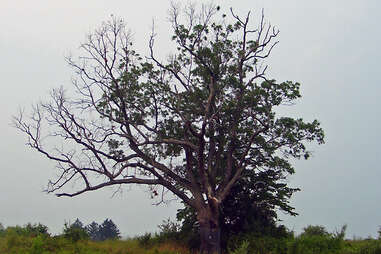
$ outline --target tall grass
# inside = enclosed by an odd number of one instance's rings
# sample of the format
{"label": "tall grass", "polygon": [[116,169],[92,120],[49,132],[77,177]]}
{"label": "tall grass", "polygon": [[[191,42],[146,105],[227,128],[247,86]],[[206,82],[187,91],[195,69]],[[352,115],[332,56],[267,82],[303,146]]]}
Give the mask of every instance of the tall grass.
{"label": "tall grass", "polygon": [[[20,227],[10,227],[0,233],[0,254],[46,254],[50,253],[63,254],[175,254],[193,254],[198,251],[192,251],[184,245],[184,241],[178,236],[163,234],[149,234],[125,240],[92,241],[88,239],[82,239],[75,241],[69,237],[61,236],[51,236],[43,231],[37,232],[34,230],[25,230]],[[238,236],[229,240],[229,251],[225,253],[236,254],[381,254],[381,240],[370,239],[364,240],[344,240],[344,230],[340,232],[332,233],[315,233],[303,234],[297,237],[291,234],[286,237],[281,237],[259,236],[256,234],[247,234]],[[309,232],[320,232],[316,230],[306,230]]]}
{"label": "tall grass", "polygon": [[25,236],[16,234],[12,232],[0,238],[0,253],[21,254],[47,254],[49,253],[64,254],[140,254],[190,254],[189,250],[185,247],[172,242],[151,245],[150,247],[142,246],[136,239],[120,240],[113,240],[98,242],[87,240],[72,241],[64,237],[36,236]]}

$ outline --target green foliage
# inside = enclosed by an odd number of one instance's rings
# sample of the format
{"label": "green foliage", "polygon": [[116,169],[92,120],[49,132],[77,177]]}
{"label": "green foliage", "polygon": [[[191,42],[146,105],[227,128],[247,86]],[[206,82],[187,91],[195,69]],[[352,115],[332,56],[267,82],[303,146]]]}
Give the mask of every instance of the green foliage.
{"label": "green foliage", "polygon": [[78,219],[72,224],[68,224],[70,223],[65,222],[64,226],[63,235],[66,239],[68,239],[73,242],[77,242],[81,240],[85,240],[89,238],[89,236],[87,232],[85,227],[84,227],[82,222]]}
{"label": "green foliage", "polygon": [[231,237],[228,242],[227,249],[232,250],[236,250],[241,248],[243,243],[247,243],[248,246],[246,248],[249,253],[287,253],[288,248],[287,247],[288,242],[294,238],[277,237],[265,236],[258,236],[254,233],[255,234],[246,233],[248,234],[243,234]]}
{"label": "green foliage", "polygon": [[115,223],[110,219],[106,219],[99,227],[99,233],[98,231],[99,239],[99,240],[103,241],[104,240],[115,239],[119,239],[120,237],[120,232]]}
{"label": "green foliage", "polygon": [[[14,234],[20,236],[29,237],[27,236],[32,236],[32,237],[41,235],[43,236],[47,236],[49,235],[48,231],[48,227],[39,223],[37,224],[33,224],[29,223],[23,227],[21,226],[7,227],[6,229],[2,231],[4,235],[5,234]],[[1,231],[0,234],[1,236]]]}
{"label": "green foliage", "polygon": [[46,236],[49,235],[48,231],[48,227],[40,223],[36,224],[32,224],[28,223],[25,227],[26,233],[31,236],[38,236],[42,235]]}
{"label": "green foliage", "polygon": [[85,227],[85,229],[90,238],[94,241],[101,241],[113,239],[119,239],[120,237],[120,232],[118,228],[114,222],[110,219],[106,219],[100,226],[97,222],[93,222]]}
{"label": "green foliage", "polygon": [[33,239],[31,248],[30,253],[31,254],[39,254],[43,253],[45,244],[44,238],[42,236],[38,236]]}
{"label": "green foliage", "polygon": [[15,230],[9,229],[7,232],[5,242],[6,240],[6,245],[7,249],[10,249],[17,246],[22,246],[23,242],[22,238],[21,237]]}
{"label": "green foliage", "polygon": [[249,247],[248,249],[249,245],[249,242],[247,241],[243,241],[239,247],[233,251],[228,252],[231,254],[249,254]]}
{"label": "green foliage", "polygon": [[150,233],[146,233],[140,236],[137,236],[136,239],[140,246],[151,246],[153,242],[152,239],[152,234]]}
{"label": "green foliage", "polygon": [[310,225],[305,227],[299,237],[295,238],[288,246],[290,254],[322,254],[341,253],[345,244],[344,239],[347,226],[346,225],[342,226],[341,230],[333,233],[329,233],[324,226],[314,226]]}
{"label": "green foliage", "polygon": [[1,222],[0,224],[0,237],[2,237],[5,233],[5,229],[3,225],[2,224]]}
{"label": "green foliage", "polygon": [[[173,33],[172,39],[176,45],[170,57],[164,60],[157,59],[154,50],[154,35],[149,39],[149,57],[143,57],[134,50],[127,34],[123,21],[116,19],[106,22],[81,45],[84,55],[80,56],[78,62],[69,58],[69,63],[79,76],[75,84],[77,91],[75,98],[67,98],[63,89],[53,91],[51,101],[35,107],[29,124],[21,115],[15,118],[15,126],[28,136],[28,145],[58,163],[63,172],[59,179],[50,181],[49,192],[57,192],[79,174],[84,183],[72,193],[59,193],[58,196],[73,196],[107,186],[126,184],[147,184],[158,195],[154,188],[158,185],[170,191],[194,209],[198,209],[200,224],[217,228],[221,221],[224,243],[232,235],[242,232],[277,230],[275,209],[279,208],[291,214],[295,214],[287,201],[297,189],[289,188],[285,179],[295,171],[291,163],[292,159],[309,158],[310,152],[306,146],[308,142],[324,143],[324,133],[317,120],[310,121],[279,115],[278,107],[294,104],[301,96],[299,82],[277,81],[266,76],[266,60],[276,43],[277,30],[262,19],[257,28],[250,28],[250,14],[241,19],[232,12],[230,18],[216,16],[220,8],[210,4],[210,8],[203,8],[198,12],[191,7],[183,12],[187,16],[183,25],[179,9],[173,8],[171,14]],[[76,157],[63,147],[61,152],[42,145],[41,137],[49,138],[60,139],[76,148]],[[83,224],[65,225],[64,236],[74,242],[87,238]],[[46,120],[56,135],[45,135],[40,128]],[[118,230],[114,230],[114,235],[107,233],[107,238],[119,238]],[[194,233],[194,224],[191,220],[187,225]],[[97,230],[103,231],[102,224]]]}
{"label": "green foliage", "polygon": [[95,241],[99,241],[101,240],[99,224],[93,221],[93,222],[86,226],[86,230],[91,240]]}
{"label": "green foliage", "polygon": [[[276,112],[280,106],[293,104],[300,96],[300,83],[290,81],[277,81],[267,77],[265,60],[271,53],[278,31],[266,22],[261,22],[258,28],[249,28],[249,15],[244,20],[232,14],[228,20],[216,15],[218,8],[210,4],[210,8],[202,8],[199,13],[195,10],[183,11],[189,23],[182,24],[178,9],[172,10],[173,41],[177,45],[168,60],[157,59],[154,53],[154,34],[149,42],[150,56],[143,57],[135,51],[126,34],[124,22],[116,19],[105,23],[81,45],[84,54],[77,63],[70,58],[69,63],[76,71],[79,76],[76,86],[78,98],[66,98],[63,89],[54,91],[52,101],[34,109],[48,112],[50,126],[58,129],[55,138],[63,138],[84,149],[78,149],[89,161],[89,167],[81,167],[83,161],[77,161],[78,156],[65,160],[65,155],[40,147],[40,135],[33,137],[41,130],[33,131],[31,127],[40,128],[40,124],[25,123],[22,118],[15,118],[15,125],[30,137],[30,146],[45,154],[53,154],[49,158],[68,165],[68,169],[58,181],[51,181],[50,191],[57,191],[79,172],[83,177],[85,189],[72,194],[78,195],[84,192],[114,184],[136,184],[161,185],[195,208],[202,205],[191,201],[202,200],[198,197],[186,197],[191,193],[197,196],[213,194],[213,198],[223,201],[231,186],[238,184],[241,174],[274,171],[279,181],[295,171],[289,161],[294,158],[308,158],[310,153],[305,145],[309,142],[324,143],[324,133],[318,121],[307,122],[302,119],[280,116]],[[105,183],[94,182],[100,175],[105,176]],[[133,175],[126,171],[130,167],[135,168]],[[31,121],[45,121],[32,117]],[[43,112],[33,112],[38,116]],[[60,193],[65,197],[69,193]],[[98,170],[99,164],[104,169]]]}
{"label": "green foliage", "polygon": [[349,241],[350,246],[348,246],[345,248],[348,254],[381,254],[381,241],[373,240],[362,240],[364,241],[350,242]]}
{"label": "green foliage", "polygon": [[166,235],[175,234],[179,232],[180,230],[180,224],[177,223],[170,220],[170,218],[167,218],[169,219],[163,221],[158,227],[160,230],[160,234]]}
{"label": "green foliage", "polygon": [[316,225],[308,225],[307,227],[303,228],[303,232],[301,234],[302,238],[304,236],[328,236],[330,235],[327,230],[326,230],[324,226]]}
{"label": "green foliage", "polygon": [[[222,248],[226,249],[228,243],[231,238],[247,234],[258,237],[262,236],[283,237],[288,237],[290,234],[285,227],[281,225],[277,225],[277,215],[275,211],[276,208],[280,209],[294,215],[293,208],[287,205],[288,199],[296,189],[289,188],[284,184],[275,182],[276,172],[272,176],[270,172],[260,173],[254,176],[247,171],[248,176],[239,181],[240,184],[232,188],[231,192],[223,203],[220,215],[220,221]],[[196,214],[195,210],[186,206],[184,209],[179,209],[177,215],[177,219],[182,222],[181,232],[183,232],[189,247],[197,246],[200,244],[199,239]]]}
{"label": "green foliage", "polygon": [[[160,234],[174,233],[177,225],[167,220],[162,223],[162,232],[153,236],[152,234],[145,234],[134,239],[98,241],[82,240],[75,242],[63,236],[56,236],[52,237],[45,234],[40,234],[36,236],[20,231],[20,227],[9,227],[5,229],[4,234],[0,239],[0,253],[13,254],[46,254],[50,253],[63,254],[169,254],[186,254],[195,253],[169,238],[164,239],[160,238]],[[317,234],[309,235],[305,234],[295,238],[291,235],[287,237],[271,237],[269,236],[261,237],[255,234],[246,234],[229,239],[229,254],[341,254],[381,254],[381,241],[372,239],[364,240],[343,240],[342,238],[345,233],[345,225],[341,230],[334,233],[321,234],[328,231],[324,230]]]}
{"label": "green foliage", "polygon": [[339,253],[342,248],[343,240],[341,239],[335,238],[329,235],[314,235],[312,236],[302,236],[298,238],[294,239],[294,241],[290,242],[289,248],[290,254],[330,254]]}

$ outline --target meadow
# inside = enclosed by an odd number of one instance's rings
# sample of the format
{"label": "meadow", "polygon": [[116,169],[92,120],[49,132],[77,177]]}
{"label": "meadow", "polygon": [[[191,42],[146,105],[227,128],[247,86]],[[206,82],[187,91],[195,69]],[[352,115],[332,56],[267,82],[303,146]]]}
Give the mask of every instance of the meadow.
{"label": "meadow", "polygon": [[[197,249],[186,241],[187,236],[182,233],[176,232],[164,232],[153,234],[148,233],[141,236],[122,240],[118,239],[101,241],[94,241],[85,236],[71,232],[71,235],[63,234],[55,236],[51,236],[41,225],[29,225],[23,226],[9,227],[0,231],[0,253],[8,254],[46,254],[50,253],[65,254],[180,254],[190,254],[197,253]],[[248,234],[238,236],[227,243],[228,249],[225,253],[234,254],[352,254],[381,254],[381,239],[345,239],[345,226],[340,232],[329,233],[321,226],[308,226],[301,235],[295,236],[291,233],[286,237],[280,237],[263,236]]]}

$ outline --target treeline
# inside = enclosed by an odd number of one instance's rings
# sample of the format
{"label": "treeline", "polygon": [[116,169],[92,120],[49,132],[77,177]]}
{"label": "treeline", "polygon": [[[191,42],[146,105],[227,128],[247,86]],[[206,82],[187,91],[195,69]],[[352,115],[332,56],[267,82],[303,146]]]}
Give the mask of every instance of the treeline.
{"label": "treeline", "polygon": [[[12,226],[5,228],[0,223],[0,253],[12,253],[45,254],[49,253],[66,254],[99,254],[103,253],[114,254],[120,253],[139,254],[186,254],[197,253],[199,247],[198,236],[193,230],[185,230],[184,225],[168,220],[164,221],[159,227],[159,232],[153,234],[149,233],[124,240],[120,240],[120,232],[111,219],[107,219],[100,224],[95,222],[85,225],[78,219],[71,223],[65,223],[62,233],[54,236],[50,235],[46,226],[42,224],[27,224],[23,226]],[[362,240],[356,239],[349,240],[345,238],[346,225],[334,232],[328,232],[324,226],[308,226],[304,228],[302,234],[296,235],[282,226],[271,228],[258,225],[259,231],[253,230],[239,233],[228,238],[222,254],[247,254],[251,253],[272,254],[381,254],[381,231],[378,239],[367,238]]]}
{"label": "treeline", "polygon": [[[110,219],[106,219],[100,224],[94,221],[88,225],[84,225],[78,218],[72,223],[65,222],[62,234],[57,236],[60,236],[69,239],[74,242],[85,239],[89,239],[95,241],[99,241],[119,239],[121,238],[120,231],[115,223]],[[29,223],[23,226],[12,226],[5,228],[0,222],[0,236],[8,234],[15,234],[17,235],[34,237],[39,236],[50,236],[49,232],[48,227],[40,223],[34,224]]]}
{"label": "treeline", "polygon": [[[258,224],[258,229],[239,233],[235,235],[230,235],[223,241],[223,254],[249,254],[253,253],[268,254],[381,254],[381,228],[377,239],[369,237],[365,239],[346,239],[345,235],[347,227],[346,225],[342,226],[340,230],[329,232],[324,226],[318,225],[310,225],[304,228],[302,232],[297,235],[283,226],[269,226],[265,227]],[[180,245],[185,245],[193,253],[197,253],[199,246],[199,241],[198,236],[195,232],[189,231],[184,231],[182,226],[168,220],[158,227],[161,229],[160,233],[152,234],[148,233],[136,238],[141,246],[156,246],[164,242],[174,242]],[[220,237],[227,237],[223,235]]]}

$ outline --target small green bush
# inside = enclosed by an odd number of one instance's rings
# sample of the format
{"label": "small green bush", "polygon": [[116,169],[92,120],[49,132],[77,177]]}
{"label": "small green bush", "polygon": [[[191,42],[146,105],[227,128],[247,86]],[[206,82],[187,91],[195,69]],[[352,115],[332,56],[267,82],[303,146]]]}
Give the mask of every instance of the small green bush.
{"label": "small green bush", "polygon": [[343,239],[333,237],[329,235],[315,235],[309,236],[303,235],[290,242],[288,247],[289,251],[289,254],[331,254],[338,253],[342,250],[343,244]]}
{"label": "small green bush", "polygon": [[152,237],[151,233],[145,233],[144,235],[138,236],[136,237],[136,241],[137,240],[139,245],[141,246],[145,246],[147,247],[152,245]]}
{"label": "small green bush", "polygon": [[363,240],[358,242],[359,246],[361,244],[353,253],[358,254],[381,254],[381,241],[377,240]]}
{"label": "small green bush", "polygon": [[44,240],[42,236],[38,236],[33,239],[31,248],[30,249],[30,254],[39,254],[43,253],[45,244]]}
{"label": "small green bush", "polygon": [[303,231],[300,236],[328,236],[330,235],[327,230],[326,230],[324,226],[318,225],[308,225],[307,227],[303,228]]}
{"label": "small green bush", "polygon": [[279,238],[268,236],[259,237],[257,234],[252,234],[248,234],[238,235],[230,238],[227,244],[227,248],[230,250],[236,250],[240,249],[248,243],[247,249],[249,253],[261,253],[259,254],[266,253],[287,253],[288,242],[293,238]]}

